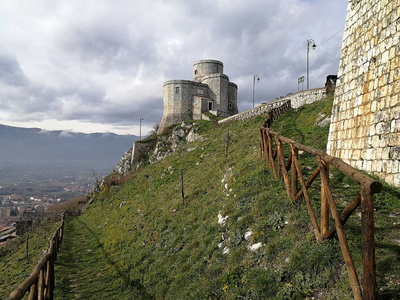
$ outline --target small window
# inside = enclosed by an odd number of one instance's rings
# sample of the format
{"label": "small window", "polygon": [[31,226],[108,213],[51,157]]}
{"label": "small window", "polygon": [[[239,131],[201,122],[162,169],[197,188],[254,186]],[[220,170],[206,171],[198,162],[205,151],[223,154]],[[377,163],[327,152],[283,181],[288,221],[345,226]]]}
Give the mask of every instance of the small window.
{"label": "small window", "polygon": [[175,89],[175,93],[178,94],[180,93],[180,87],[176,87]]}
{"label": "small window", "polygon": [[208,108],[210,111],[213,110],[213,102],[209,101],[208,104]]}
{"label": "small window", "polygon": [[232,103],[229,103],[228,107],[229,105],[229,109],[232,109]]}
{"label": "small window", "polygon": [[197,74],[197,70],[195,70],[194,72],[195,76]]}

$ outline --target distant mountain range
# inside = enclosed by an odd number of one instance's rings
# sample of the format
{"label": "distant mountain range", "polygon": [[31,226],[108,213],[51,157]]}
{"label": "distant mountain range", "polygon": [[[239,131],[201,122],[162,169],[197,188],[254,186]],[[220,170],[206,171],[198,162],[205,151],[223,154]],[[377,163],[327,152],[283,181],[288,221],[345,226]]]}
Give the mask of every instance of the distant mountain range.
{"label": "distant mountain range", "polygon": [[65,131],[48,131],[36,128],[25,128],[13,127],[0,124],[0,167],[12,167],[20,169],[28,165],[39,169],[64,166],[68,166],[68,168],[78,168],[81,170],[94,170],[102,172],[106,171],[111,172],[124,153],[132,147],[133,141],[139,138],[134,135],[119,135],[111,133],[100,133],[88,134]]}

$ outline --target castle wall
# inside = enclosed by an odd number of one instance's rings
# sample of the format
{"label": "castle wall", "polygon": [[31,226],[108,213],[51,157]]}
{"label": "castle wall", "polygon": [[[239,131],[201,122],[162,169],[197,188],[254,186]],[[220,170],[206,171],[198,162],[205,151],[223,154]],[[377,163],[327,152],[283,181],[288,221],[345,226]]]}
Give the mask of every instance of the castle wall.
{"label": "castle wall", "polygon": [[278,108],[282,108],[280,111],[281,115],[282,114],[291,108],[291,103],[290,99],[281,99],[274,101],[263,104],[256,107],[237,114],[231,116],[224,119],[218,121],[218,124],[226,124],[240,120],[243,120],[266,114],[269,111],[271,111]]}
{"label": "castle wall", "polygon": [[224,112],[228,116],[228,93],[229,79],[227,75],[221,74],[214,74],[206,76],[202,79],[202,83],[207,84],[210,90],[210,98],[214,100],[214,110]]}
{"label": "castle wall", "polygon": [[[209,97],[209,90],[208,86],[201,83],[187,80],[172,80],[164,83],[163,91],[164,93],[164,114],[158,130],[159,134],[163,132],[165,128],[171,125],[180,123],[184,121],[193,119],[193,100],[194,96]],[[176,91],[178,87],[179,92]]]}
{"label": "castle wall", "polygon": [[292,108],[297,108],[307,104],[310,104],[321,100],[326,97],[326,89],[324,88],[319,88],[315,89],[306,90],[296,93],[294,93],[283,98],[281,99],[290,99]]}
{"label": "castle wall", "polygon": [[351,0],[349,4],[343,41],[340,65],[332,113],[332,117],[327,148],[327,153],[341,158],[353,166],[357,168],[379,176],[389,183],[400,187],[399,161],[400,157],[400,103],[399,99],[400,85],[400,48],[399,44],[400,32],[400,15],[399,0]]}
{"label": "castle wall", "polygon": [[198,119],[202,119],[202,113],[208,111],[208,105],[210,98],[207,98],[195,96],[194,98],[193,105],[193,119],[198,120]]}
{"label": "castle wall", "polygon": [[237,85],[231,82],[229,82],[228,87],[228,111],[229,115],[233,115],[238,113],[237,98],[237,93],[238,89]]}

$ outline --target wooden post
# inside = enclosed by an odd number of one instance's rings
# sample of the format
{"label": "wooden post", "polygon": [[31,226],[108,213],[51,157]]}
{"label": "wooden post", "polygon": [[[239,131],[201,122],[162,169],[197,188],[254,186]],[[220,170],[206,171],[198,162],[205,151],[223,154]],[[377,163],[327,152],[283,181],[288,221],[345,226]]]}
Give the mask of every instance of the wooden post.
{"label": "wooden post", "polygon": [[45,299],[47,300],[49,296],[50,292],[48,291],[51,289],[50,278],[51,274],[50,270],[51,264],[50,262],[51,258],[47,261],[46,266],[47,266],[46,268],[47,270],[45,276],[45,293],[44,291]]}
{"label": "wooden post", "polygon": [[292,145],[289,146],[291,146],[292,158],[292,162],[291,160],[292,166],[292,170],[291,177],[292,181],[291,184],[292,198],[294,199],[296,195],[297,191],[297,172],[296,168],[294,164],[294,159],[298,159],[298,149],[296,148]]}
{"label": "wooden post", "polygon": [[291,190],[289,178],[286,168],[284,158],[283,150],[281,141],[278,139],[276,139],[276,141],[278,149],[278,163],[281,167],[281,169],[283,176],[286,189],[288,198],[291,198]]}
{"label": "wooden post", "polygon": [[38,281],[35,282],[37,283],[35,283],[31,286],[28,300],[36,300],[38,296]]}
{"label": "wooden post", "polygon": [[[317,167],[308,179],[306,183],[305,184],[307,189],[309,188],[314,181],[317,176],[318,175],[320,171],[319,172],[319,167]],[[296,202],[303,194],[303,190],[301,190],[296,194],[295,199]],[[298,161],[297,157],[296,160],[297,161]]]}
{"label": "wooden post", "polygon": [[[344,226],[348,219],[355,210],[359,207],[361,202],[361,198],[360,194],[358,194],[351,203],[348,204],[342,212],[340,216],[340,217],[342,224]],[[323,236],[323,239],[329,239],[333,237],[336,232],[336,227],[333,227],[328,230],[327,230]]]}
{"label": "wooden post", "polygon": [[352,257],[350,251],[344,231],[342,223],[333,198],[331,190],[327,181],[327,177],[329,176],[326,172],[325,168],[320,168],[321,176],[321,180],[325,186],[325,193],[328,200],[330,210],[335,222],[336,230],[339,240],[343,257],[345,262],[350,282],[355,300],[362,300],[361,288],[359,282]]}
{"label": "wooden post", "polygon": [[362,234],[362,243],[363,275],[363,280],[362,284],[363,288],[363,299],[376,299],[376,276],[375,253],[374,228],[374,201],[373,194],[365,187],[361,185],[361,212]]}
{"label": "wooden post", "polygon": [[264,152],[263,141],[263,135],[261,127],[259,130],[259,142],[260,154],[260,158],[264,159],[262,158],[264,158],[264,154],[265,150]]}
{"label": "wooden post", "polygon": [[324,168],[326,175],[320,175],[323,176],[327,176],[323,182],[321,179],[321,221],[320,225],[322,237],[325,233],[329,228],[329,207],[327,198],[325,192],[327,188],[330,188],[330,186],[326,187],[325,182],[329,183],[329,165],[324,162],[319,156],[317,156],[317,160],[320,168]]}
{"label": "wooden post", "polygon": [[264,128],[263,130],[263,139],[264,143],[265,159],[268,166],[269,163],[269,150],[267,134]]}
{"label": "wooden post", "polygon": [[53,257],[51,257],[47,262],[46,282],[46,287],[45,294],[46,300],[53,300],[54,284],[54,264]]}
{"label": "wooden post", "polygon": [[227,133],[225,145],[225,156],[227,159],[229,146],[230,138],[230,132],[228,131]]}
{"label": "wooden post", "polygon": [[269,163],[272,169],[273,169],[273,173],[275,178],[278,178],[278,176],[274,160],[272,150],[272,140],[271,136],[268,131],[267,133],[268,143],[269,161]]}
{"label": "wooden post", "polygon": [[294,162],[299,178],[302,188],[304,197],[305,197],[306,202],[309,215],[313,225],[314,230],[314,234],[318,243],[322,241],[322,240],[315,213],[312,207],[308,192],[298,161],[296,157],[293,157]]}
{"label": "wooden post", "polygon": [[281,174],[281,169],[280,156],[281,148],[280,150],[281,146],[280,141],[276,136],[274,136],[276,148],[277,158],[277,174],[279,179],[282,175]]}
{"label": "wooden post", "polygon": [[45,286],[44,277],[44,267],[40,270],[39,274],[38,285],[38,300],[44,300],[44,284]]}
{"label": "wooden post", "polygon": [[26,236],[26,240],[25,255],[25,259],[28,260],[29,248],[29,235],[27,232]]}
{"label": "wooden post", "polygon": [[183,171],[181,168],[181,176],[180,180],[181,186],[181,194],[183,206],[185,204],[184,197],[185,199],[184,192],[184,186],[183,175]]}

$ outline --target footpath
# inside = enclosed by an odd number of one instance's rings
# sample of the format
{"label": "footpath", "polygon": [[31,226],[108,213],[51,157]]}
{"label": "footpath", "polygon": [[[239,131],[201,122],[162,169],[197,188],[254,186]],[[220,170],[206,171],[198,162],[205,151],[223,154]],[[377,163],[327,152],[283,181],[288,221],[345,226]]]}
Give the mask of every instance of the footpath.
{"label": "footpath", "polygon": [[132,299],[132,294],[130,294],[123,276],[105,252],[93,228],[89,228],[79,217],[68,217],[66,220],[64,238],[55,267],[56,288],[54,295],[55,299],[94,299],[98,300],[103,299]]}

